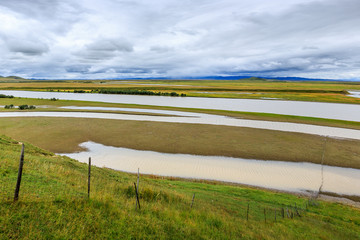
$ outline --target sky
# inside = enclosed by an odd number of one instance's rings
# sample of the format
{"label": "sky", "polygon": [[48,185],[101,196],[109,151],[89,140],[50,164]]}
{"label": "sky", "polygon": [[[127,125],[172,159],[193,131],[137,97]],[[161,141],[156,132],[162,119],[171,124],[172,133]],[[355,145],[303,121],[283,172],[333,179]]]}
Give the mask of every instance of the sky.
{"label": "sky", "polygon": [[27,78],[48,79],[96,79],[119,78],[197,78],[211,76],[305,77],[312,78],[360,80],[360,0],[180,0],[11,0],[0,0],[0,76],[14,75]]}

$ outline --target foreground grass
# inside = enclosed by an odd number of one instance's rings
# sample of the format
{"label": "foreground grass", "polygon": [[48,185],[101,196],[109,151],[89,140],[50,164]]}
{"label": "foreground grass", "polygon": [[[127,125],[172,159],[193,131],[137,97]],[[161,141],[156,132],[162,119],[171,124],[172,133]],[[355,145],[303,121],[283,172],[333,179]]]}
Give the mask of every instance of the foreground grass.
{"label": "foreground grass", "polygon": [[[78,145],[83,142],[92,141],[109,146],[122,147],[140,150],[148,150],[160,152],[235,157],[254,159],[320,163],[324,144],[324,137],[314,135],[268,130],[215,125],[172,123],[143,121],[133,121],[102,119],[65,118],[37,117],[21,117],[19,118],[0,118],[0,134],[4,134],[21,141],[28,141],[53,152],[66,153],[82,150]],[[360,141],[328,138],[324,161],[326,165],[356,168],[360,169]]]}
{"label": "foreground grass", "polygon": [[[137,180],[135,175],[102,168],[92,167],[92,188],[90,201],[87,197],[87,166],[65,157],[57,156],[26,143],[25,164],[19,202],[15,203],[11,201],[16,180],[19,154],[21,146],[16,142],[2,135],[0,143],[0,239],[360,239],[360,210],[348,206],[320,201],[317,206],[310,205],[308,211],[305,210],[306,198],[287,194],[216,183],[160,178],[152,176],[141,176],[140,184],[141,210],[136,210],[133,183]],[[301,217],[283,218],[278,210],[276,223],[274,217],[274,210],[285,206],[289,208],[295,204],[301,209]],[[246,211],[248,203],[250,207],[249,221],[246,221]],[[194,208],[190,208],[191,199],[195,192]],[[265,224],[263,212],[264,207],[268,215]]]}

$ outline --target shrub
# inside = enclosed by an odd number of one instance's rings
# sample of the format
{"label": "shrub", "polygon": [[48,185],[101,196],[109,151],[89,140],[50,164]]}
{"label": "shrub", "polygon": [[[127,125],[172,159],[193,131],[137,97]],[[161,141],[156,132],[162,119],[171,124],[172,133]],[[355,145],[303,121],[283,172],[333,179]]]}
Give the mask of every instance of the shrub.
{"label": "shrub", "polygon": [[21,105],[17,107],[21,110],[34,109],[35,109],[37,108],[33,105],[28,106],[30,105]]}
{"label": "shrub", "polygon": [[[180,96],[179,94],[175,92],[157,92],[145,90],[129,89],[98,89],[93,92],[96,92],[104,94],[119,94],[138,95],[148,95],[165,96]],[[181,95],[182,96],[187,96],[184,94]]]}
{"label": "shrub", "polygon": [[86,91],[82,90],[75,90],[72,92],[77,93],[86,93]]}
{"label": "shrub", "polygon": [[10,95],[0,94],[0,98],[14,98],[14,96]]}
{"label": "shrub", "polygon": [[13,109],[14,107],[14,105],[12,104],[8,105],[5,105],[5,109]]}

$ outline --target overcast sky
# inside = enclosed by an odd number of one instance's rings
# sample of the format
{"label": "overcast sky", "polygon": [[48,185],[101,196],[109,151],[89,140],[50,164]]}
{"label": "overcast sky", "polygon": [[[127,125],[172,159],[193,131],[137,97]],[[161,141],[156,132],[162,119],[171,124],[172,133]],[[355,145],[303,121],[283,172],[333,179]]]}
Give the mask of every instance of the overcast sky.
{"label": "overcast sky", "polygon": [[0,76],[14,75],[31,78],[65,79],[72,78],[95,79],[104,78],[192,77],[213,76],[234,76],[245,75],[271,77],[294,76],[298,77],[344,79],[360,79],[360,0],[151,0],[0,0]]}

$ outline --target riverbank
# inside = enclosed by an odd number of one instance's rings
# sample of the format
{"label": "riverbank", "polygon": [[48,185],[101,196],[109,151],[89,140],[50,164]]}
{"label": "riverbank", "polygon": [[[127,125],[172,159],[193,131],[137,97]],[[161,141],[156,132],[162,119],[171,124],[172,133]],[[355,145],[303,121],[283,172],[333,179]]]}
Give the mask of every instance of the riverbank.
{"label": "riverbank", "polygon": [[[0,189],[1,193],[0,238],[31,239],[70,238],[87,238],[90,232],[93,239],[109,238],[186,239],[304,239],[355,239],[359,236],[360,210],[345,205],[321,201],[309,202],[306,197],[264,190],[204,181],[188,181],[140,175],[140,196],[141,210],[135,210],[135,194],[133,185],[137,176],[104,168],[93,167],[90,200],[87,199],[87,165],[67,158],[55,155],[26,143],[24,172],[19,202],[12,204],[13,190],[16,180],[19,154],[21,146],[17,142],[5,137],[0,137],[0,146],[1,182]],[[301,216],[296,216],[295,204]],[[293,218],[286,216],[291,209]],[[281,209],[286,209],[283,219]],[[195,197],[191,208],[194,193]]]}

